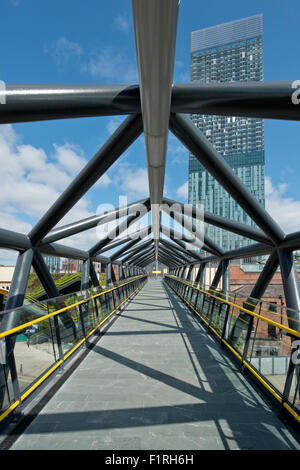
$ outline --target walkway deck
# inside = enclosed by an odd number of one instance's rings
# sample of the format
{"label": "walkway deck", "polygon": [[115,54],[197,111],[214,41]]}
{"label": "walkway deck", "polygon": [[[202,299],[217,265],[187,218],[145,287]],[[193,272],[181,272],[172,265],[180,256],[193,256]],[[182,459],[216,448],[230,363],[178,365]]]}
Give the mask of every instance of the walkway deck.
{"label": "walkway deck", "polygon": [[174,293],[160,281],[150,280],[147,284],[97,344],[10,449],[104,449],[108,450],[139,449],[174,449],[179,450],[212,449],[300,449],[299,445],[270,408],[241,374],[238,369],[222,352],[221,348],[207,333]]}

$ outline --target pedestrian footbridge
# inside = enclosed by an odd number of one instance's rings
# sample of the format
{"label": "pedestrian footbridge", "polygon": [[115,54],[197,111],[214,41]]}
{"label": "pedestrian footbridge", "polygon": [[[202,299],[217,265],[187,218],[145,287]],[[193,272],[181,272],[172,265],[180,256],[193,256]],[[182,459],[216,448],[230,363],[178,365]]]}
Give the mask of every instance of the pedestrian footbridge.
{"label": "pedestrian footbridge", "polygon": [[[286,234],[214,145],[188,115],[200,115],[300,121],[300,114],[291,97],[296,81],[205,83],[174,84],[174,70],[179,0],[131,0],[139,80],[137,84],[19,84],[18,77],[0,90],[0,123],[7,124],[107,116],[125,116],[122,121],[27,234],[0,228],[0,249],[17,251],[16,265],[6,301],[0,300],[0,353],[0,419],[2,448],[21,449],[70,449],[299,449],[296,432],[299,428],[300,286],[293,253],[300,249],[300,231]],[[231,197],[242,210],[242,220],[229,219],[220,213],[199,210],[199,204],[189,205],[164,197],[169,132],[211,176],[224,193],[224,205]],[[149,192],[146,198],[79,220],[69,213],[115,163],[144,135]],[[247,299],[233,294],[230,285],[230,264],[236,260],[263,260],[264,264]],[[81,261],[81,273],[69,286],[57,286],[45,261],[44,255]],[[266,290],[277,270],[281,275],[283,291],[281,310],[276,313],[264,299]],[[234,249],[226,250],[219,240],[210,238],[210,225],[221,230],[239,237]],[[45,295],[32,303],[26,300],[28,279],[33,270]],[[94,245],[79,247],[79,234],[94,234]],[[210,285],[205,285],[207,268],[216,270]],[[99,263],[106,278],[104,291],[99,284]],[[163,279],[152,278],[153,271],[163,271]],[[99,186],[99,204],[104,201]],[[103,226],[102,239],[96,228]]]}
{"label": "pedestrian footbridge", "polygon": [[[282,400],[282,393],[275,385],[270,374],[266,378],[256,361],[252,362],[249,353],[242,365],[245,334],[240,330],[239,340],[230,338],[230,331],[237,316],[237,305],[226,299],[221,300],[223,292],[209,291],[172,276],[167,276],[163,279],[147,279],[143,276],[137,276],[104,293],[94,293],[86,300],[69,299],[69,305],[26,323],[40,325],[41,329],[30,337],[29,343],[20,337],[27,325],[17,327],[9,336],[16,335],[15,357],[19,380],[19,402],[10,403],[0,419],[7,418],[12,410],[19,410],[25,416],[5,427],[10,433],[2,443],[2,448],[19,449],[103,449],[108,450],[141,449],[300,449],[296,429],[282,420],[282,414],[271,401],[269,397]],[[294,419],[299,418],[299,394],[291,404],[292,398],[284,402]],[[73,339],[75,330],[67,322],[71,317],[76,326],[77,338]],[[222,337],[222,327],[227,322],[227,335]],[[13,395],[13,387],[11,383],[6,392]],[[263,388],[270,393],[268,398],[261,392]],[[241,366],[246,364],[247,374],[243,374]],[[54,337],[58,331],[61,343]],[[31,394],[35,397],[28,406]],[[256,340],[252,336],[252,350]],[[72,355],[80,359],[72,362]],[[262,312],[259,321],[264,321]],[[244,320],[247,316],[245,307]]]}

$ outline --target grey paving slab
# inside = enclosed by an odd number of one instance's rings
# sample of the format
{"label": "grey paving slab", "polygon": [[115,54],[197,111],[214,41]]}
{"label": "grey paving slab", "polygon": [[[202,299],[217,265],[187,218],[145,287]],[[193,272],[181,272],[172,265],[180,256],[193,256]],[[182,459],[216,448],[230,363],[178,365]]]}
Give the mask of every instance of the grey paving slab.
{"label": "grey paving slab", "polygon": [[97,449],[114,450],[131,449],[221,450],[230,449],[281,450],[300,449],[299,444],[262,398],[251,386],[214,340],[207,333],[174,293],[160,281],[151,280],[147,284],[42,410],[10,449],[46,449]]}

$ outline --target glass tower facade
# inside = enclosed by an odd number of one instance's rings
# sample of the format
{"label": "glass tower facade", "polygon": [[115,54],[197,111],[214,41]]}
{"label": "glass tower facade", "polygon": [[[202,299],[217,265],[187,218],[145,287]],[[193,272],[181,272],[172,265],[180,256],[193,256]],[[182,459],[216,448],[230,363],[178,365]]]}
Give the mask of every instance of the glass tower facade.
{"label": "glass tower facade", "polygon": [[[263,81],[263,39],[262,14],[251,17],[212,27],[191,32],[191,82],[212,83],[242,81]],[[264,128],[263,120],[253,118],[199,115],[192,115],[191,118],[194,123],[204,134],[214,147],[224,158],[247,187],[255,196],[264,207],[265,201],[265,190],[264,185],[265,173]],[[203,167],[194,156],[190,155],[189,162],[189,203],[196,205],[200,202],[205,210],[243,223],[255,225],[248,216],[240,207]],[[226,251],[254,242],[213,226],[208,225],[205,232]]]}

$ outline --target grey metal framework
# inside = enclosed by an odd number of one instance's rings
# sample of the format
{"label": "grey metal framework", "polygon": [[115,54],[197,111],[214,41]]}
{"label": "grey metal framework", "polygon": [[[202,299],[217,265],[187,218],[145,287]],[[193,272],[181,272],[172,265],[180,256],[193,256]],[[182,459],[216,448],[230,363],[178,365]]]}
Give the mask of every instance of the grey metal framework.
{"label": "grey metal framework", "polygon": [[[292,103],[293,82],[254,82],[211,84],[173,84],[173,74],[179,0],[132,0],[139,79],[139,85],[8,85],[1,92],[0,123],[11,123],[97,116],[127,115],[122,123],[27,235],[0,229],[0,248],[15,250],[19,253],[12,283],[5,309],[11,309],[22,305],[31,264],[36,271],[49,297],[57,296],[57,289],[42,258],[41,253],[84,260],[82,282],[85,287],[90,280],[94,286],[98,283],[92,262],[99,261],[107,265],[108,281],[113,275],[112,264],[119,265],[121,276],[141,273],[152,261],[159,261],[169,267],[172,274],[190,277],[194,267],[200,266],[196,280],[202,282],[206,263],[215,262],[220,264],[213,285],[217,285],[221,278],[225,287],[228,283],[228,262],[232,259],[265,255],[271,255],[250,295],[260,300],[277,267],[281,268],[287,307],[291,309],[290,327],[299,330],[300,290],[292,252],[300,247],[300,232],[286,234],[241,182],[237,176],[186,114],[203,114],[289,120],[300,121],[300,107]],[[253,241],[252,245],[225,252],[210,239],[204,238],[205,257],[188,249],[184,236],[179,241],[174,230],[168,231],[161,223],[161,204],[172,205],[174,201],[164,198],[163,193],[168,134],[170,130],[248,214],[255,223],[253,227],[209,213],[204,213],[204,222],[247,237]],[[55,226],[143,132],[145,137],[149,184],[149,199],[58,228]],[[140,237],[133,240],[129,237],[112,241],[109,235],[97,242],[87,251],[71,248],[58,243],[59,240],[108,222],[115,217],[121,218],[130,211],[127,219],[120,222],[116,235],[120,235],[128,225],[137,221],[143,214],[134,211],[140,202],[152,213],[152,224],[140,232]],[[15,325],[18,320],[12,313],[1,325],[2,330]],[[102,254],[118,246],[118,250],[108,258]],[[193,228],[186,219],[185,228]],[[197,217],[196,210],[191,216]]]}

